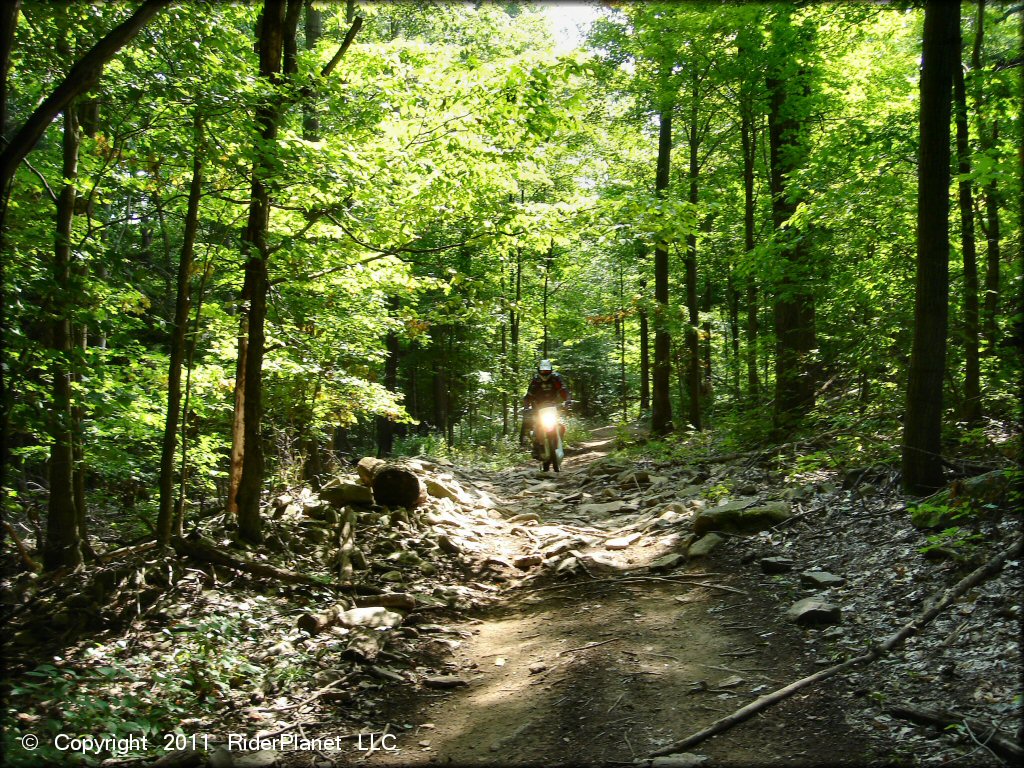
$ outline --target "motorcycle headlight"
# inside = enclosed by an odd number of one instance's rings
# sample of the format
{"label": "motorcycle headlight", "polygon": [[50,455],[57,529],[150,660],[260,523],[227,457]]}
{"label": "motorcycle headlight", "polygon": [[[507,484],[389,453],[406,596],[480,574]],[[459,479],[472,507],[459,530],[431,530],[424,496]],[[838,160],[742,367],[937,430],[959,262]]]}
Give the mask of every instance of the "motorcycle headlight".
{"label": "motorcycle headlight", "polygon": [[540,411],[539,417],[542,428],[546,430],[551,430],[556,426],[558,417],[556,408],[545,408]]}

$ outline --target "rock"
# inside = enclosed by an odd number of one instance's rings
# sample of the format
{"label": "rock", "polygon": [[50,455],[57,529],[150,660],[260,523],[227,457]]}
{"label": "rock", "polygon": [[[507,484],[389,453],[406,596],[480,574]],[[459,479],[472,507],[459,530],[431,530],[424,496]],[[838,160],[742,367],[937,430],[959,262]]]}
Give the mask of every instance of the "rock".
{"label": "rock", "polygon": [[673,569],[685,563],[687,558],[683,553],[671,553],[655,559],[649,566],[650,570],[655,572],[666,571]]}
{"label": "rock", "polygon": [[841,622],[841,611],[839,607],[815,597],[810,597],[799,601],[791,606],[786,612],[786,618],[802,626],[822,626]]}
{"label": "rock", "polygon": [[619,500],[602,503],[593,503],[580,505],[577,510],[580,515],[606,515],[627,512],[632,512],[637,511],[637,506]]}
{"label": "rock", "polygon": [[757,499],[741,499],[701,511],[694,520],[694,532],[700,535],[714,530],[743,533],[751,533],[770,528],[790,518],[792,514],[789,502],[778,501],[756,506],[751,506]]}
{"label": "rock", "polygon": [[403,617],[398,613],[389,610],[382,606],[372,606],[368,607],[358,607],[347,610],[340,614],[338,623],[344,627],[392,628],[401,624]]}
{"label": "rock", "polygon": [[448,486],[433,478],[427,478],[425,481],[426,490],[428,495],[435,498],[448,498],[458,502],[468,501],[468,497],[463,493]]}
{"label": "rock", "polygon": [[279,764],[280,753],[274,750],[261,750],[251,753],[232,756],[232,765],[236,768],[270,768]]}
{"label": "rock", "polygon": [[517,557],[513,562],[514,567],[521,570],[527,570],[542,563],[544,559],[543,555],[537,554],[529,555]]}
{"label": "rock", "polygon": [[548,669],[548,665],[544,662],[535,662],[528,667],[530,675],[538,674]]}
{"label": "rock", "polygon": [[753,483],[739,484],[735,489],[735,493],[742,496],[750,496],[757,493],[759,489],[757,485]]}
{"label": "rock", "polygon": [[724,538],[715,533],[708,533],[690,545],[687,553],[689,558],[693,558],[707,556],[715,548],[725,540]]}
{"label": "rock", "polygon": [[371,505],[374,501],[373,490],[368,486],[354,483],[341,482],[322,488],[319,495],[322,500],[335,507],[343,507],[347,505]]}
{"label": "rock", "polygon": [[445,689],[450,689],[467,685],[468,683],[465,679],[452,675],[439,675],[435,676],[430,676],[423,678],[422,682],[424,686],[432,688]]}
{"label": "rock", "polygon": [[609,540],[604,543],[605,548],[612,550],[618,550],[625,549],[642,537],[642,532],[635,532],[624,536],[614,538]]}
{"label": "rock", "polygon": [[446,534],[442,534],[437,539],[437,543],[440,549],[447,554],[458,555],[462,553],[462,548],[451,538]]}
{"label": "rock", "polygon": [[536,512],[529,512],[516,515],[508,519],[509,524],[519,524],[527,522],[534,522],[539,523],[541,522],[540,517]]}
{"label": "rock", "polygon": [[759,562],[762,571],[767,574],[775,574],[787,572],[792,570],[793,564],[792,559],[779,556],[762,557]]}
{"label": "rock", "polygon": [[694,753],[678,753],[676,754],[655,757],[650,764],[650,768],[695,768],[703,764],[709,759],[708,756]]}
{"label": "rock", "polygon": [[836,586],[840,586],[846,583],[846,579],[842,577],[823,571],[806,571],[800,574],[800,582],[801,586],[822,589]]}

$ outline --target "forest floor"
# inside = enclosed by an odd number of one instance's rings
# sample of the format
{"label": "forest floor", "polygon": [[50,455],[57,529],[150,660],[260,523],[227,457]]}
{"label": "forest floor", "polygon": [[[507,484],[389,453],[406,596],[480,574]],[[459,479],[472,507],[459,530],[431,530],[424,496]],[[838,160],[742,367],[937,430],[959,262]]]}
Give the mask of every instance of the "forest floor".
{"label": "forest floor", "polygon": [[[652,755],[773,690],[868,650],[913,619],[938,595],[1020,536],[1020,512],[1003,503],[960,544],[938,547],[933,532],[914,528],[890,468],[796,469],[797,457],[770,451],[707,458],[692,465],[613,455],[622,431],[608,426],[571,451],[560,474],[539,472],[534,462],[495,472],[424,457],[403,461],[426,482],[429,498],[413,515],[376,506],[358,507],[356,590],[336,587],[338,511],[307,489],[296,489],[267,507],[267,543],[255,549],[238,545],[220,518],[201,520],[198,532],[240,562],[284,568],[303,576],[290,584],[260,572],[131,547],[107,554],[82,573],[5,577],[5,765],[82,764],[84,756],[42,749],[33,755],[19,749],[25,734],[41,734],[44,748],[58,726],[83,735],[129,735],[145,727],[152,736],[148,749],[107,757],[103,765],[236,768],[427,765],[983,765],[1013,764],[999,739],[1021,742],[1020,558],[963,596],[892,654],[804,689],[682,754],[652,759]],[[788,516],[756,532],[703,535],[696,522],[709,512],[779,510]],[[798,624],[786,614],[794,603],[810,596],[833,604],[815,624]],[[894,706],[951,711],[951,728],[911,723]],[[318,613],[328,619],[312,634],[300,624]]]}
{"label": "forest floor", "polygon": [[[533,470],[511,473],[494,484],[505,498],[531,502],[545,529],[514,539],[485,538],[480,556],[498,566],[535,553],[539,538],[572,544],[582,570],[571,581],[508,588],[494,605],[455,630],[464,638],[451,659],[451,673],[464,677],[467,686],[451,694],[429,693],[398,698],[389,704],[387,720],[415,726],[398,741],[399,751],[375,753],[370,765],[586,765],[629,764],[735,708],[747,693],[763,692],[813,670],[813,663],[801,657],[796,628],[783,627],[754,600],[734,567],[710,556],[665,576],[650,572],[651,564],[677,549],[674,537],[642,537],[618,550],[589,546],[587,540],[619,537],[624,545],[636,530],[626,501],[624,510],[578,512],[581,489],[598,498],[603,487],[616,487],[586,472],[614,445],[614,429],[599,430],[568,459],[563,472],[545,478]],[[699,751],[717,764],[747,765],[798,762],[816,765],[863,761],[869,746],[849,730],[823,688],[794,699],[775,714]]]}

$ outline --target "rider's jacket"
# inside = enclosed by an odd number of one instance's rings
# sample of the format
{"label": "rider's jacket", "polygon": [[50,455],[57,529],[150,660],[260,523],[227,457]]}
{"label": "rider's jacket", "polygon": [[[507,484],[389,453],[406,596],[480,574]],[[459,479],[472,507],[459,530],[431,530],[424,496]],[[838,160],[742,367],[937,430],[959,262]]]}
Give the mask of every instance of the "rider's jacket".
{"label": "rider's jacket", "polygon": [[537,408],[566,401],[569,397],[569,390],[559,374],[553,372],[545,382],[539,374],[535,375],[529,385],[527,393],[524,399],[524,405]]}

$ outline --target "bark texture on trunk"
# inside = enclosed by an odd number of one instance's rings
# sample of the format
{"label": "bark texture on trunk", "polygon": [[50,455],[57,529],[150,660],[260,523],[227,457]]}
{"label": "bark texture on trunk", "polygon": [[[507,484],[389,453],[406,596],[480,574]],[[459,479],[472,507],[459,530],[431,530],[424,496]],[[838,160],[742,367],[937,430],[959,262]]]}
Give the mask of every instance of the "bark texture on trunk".
{"label": "bark texture on trunk", "polygon": [[74,104],[67,105],[64,115],[62,146],[63,155],[62,174],[65,181],[59,196],[56,214],[53,270],[54,286],[54,319],[52,325],[52,396],[48,510],[43,565],[47,570],[80,565],[83,559],[74,492],[73,420],[71,378],[72,336],[69,317],[70,311],[72,265],[71,237],[76,199],[76,187],[79,147],[79,136]]}
{"label": "bark texture on trunk", "polygon": [[907,493],[924,495],[944,485],[941,451],[941,430],[943,410],[943,380],[945,372],[948,310],[950,139],[951,96],[953,72],[959,61],[959,4],[933,0],[926,4],[925,11],[920,88],[920,148],[918,172],[917,257],[915,291],[915,320],[908,385],[902,456],[903,483]]}
{"label": "bark texture on trunk", "polygon": [[[671,353],[671,336],[668,328],[669,296],[669,257],[667,244],[663,241],[656,243],[654,259],[655,285],[655,334],[652,389],[651,429],[657,435],[669,433],[673,429],[672,421],[670,391]],[[660,113],[659,145],[656,180],[656,189],[659,195],[668,187],[669,181],[671,147],[672,143],[671,108],[667,108]]]}
{"label": "bark texture on trunk", "polygon": [[[272,172],[272,159],[269,155],[276,140],[281,109],[279,100],[271,95],[256,109],[256,124],[260,133],[260,144],[253,163],[249,212],[243,247],[246,258],[242,298],[247,319],[248,345],[245,355],[244,375],[243,434],[242,468],[237,493],[239,535],[248,541],[257,542],[262,541],[262,521],[258,511],[264,473],[264,456],[261,430],[262,408],[262,366],[265,350],[265,324],[269,283],[267,262],[270,213],[270,195],[268,180]],[[270,86],[280,83],[286,28],[287,3],[282,0],[265,0],[258,41],[260,69],[259,74]]]}
{"label": "bark texture on trunk", "polygon": [[[973,186],[970,176],[972,167],[970,146],[965,82],[963,69],[957,61],[958,66],[953,67],[957,155],[959,180],[958,185],[958,197],[961,222],[961,244],[964,279],[964,306],[963,335],[965,358],[964,398],[962,418],[970,424],[976,424],[981,418],[980,369],[979,356],[979,313],[977,261],[973,201]],[[960,27],[957,23],[958,39]]]}
{"label": "bark texture on trunk", "polygon": [[199,225],[199,206],[202,193],[203,173],[203,126],[198,107],[193,120],[194,142],[193,169],[190,185],[183,238],[177,272],[175,311],[171,339],[168,378],[168,400],[162,444],[159,483],[159,507],[157,523],[157,539],[163,545],[169,545],[174,515],[174,474],[179,416],[182,396],[181,381],[186,348],[187,327],[191,305],[190,287],[195,244]]}

